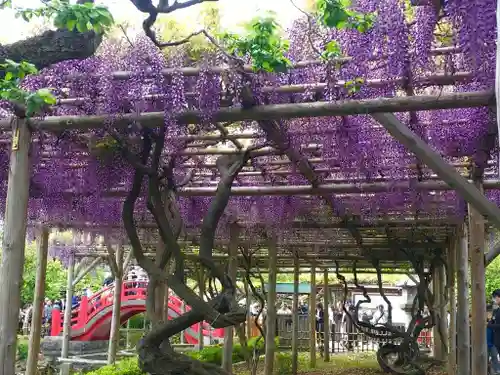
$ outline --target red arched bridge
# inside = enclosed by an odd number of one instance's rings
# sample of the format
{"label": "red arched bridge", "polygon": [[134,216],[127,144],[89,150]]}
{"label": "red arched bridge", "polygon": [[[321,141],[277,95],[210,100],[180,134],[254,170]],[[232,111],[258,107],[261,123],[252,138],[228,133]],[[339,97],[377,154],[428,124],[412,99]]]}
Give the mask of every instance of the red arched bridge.
{"label": "red arched bridge", "polygon": [[[101,290],[92,296],[88,297],[84,296],[78,305],[72,309],[71,330],[70,336],[73,341],[82,341],[109,340],[113,305],[114,284]],[[122,325],[129,319],[135,315],[146,311],[146,294],[148,283],[147,281],[125,281],[122,286],[121,296],[120,321]],[[54,309],[52,315],[51,336],[57,336],[61,334],[63,329],[63,315],[61,311]],[[170,296],[168,306],[168,318],[172,319],[180,315],[183,310],[182,303],[180,299],[174,296]],[[186,342],[190,344],[198,344],[198,334],[200,327],[200,322],[186,329],[185,334]],[[222,338],[224,334],[224,329],[212,329],[207,322],[202,322],[203,335],[207,337]],[[185,310],[189,311],[190,307],[185,306]]]}

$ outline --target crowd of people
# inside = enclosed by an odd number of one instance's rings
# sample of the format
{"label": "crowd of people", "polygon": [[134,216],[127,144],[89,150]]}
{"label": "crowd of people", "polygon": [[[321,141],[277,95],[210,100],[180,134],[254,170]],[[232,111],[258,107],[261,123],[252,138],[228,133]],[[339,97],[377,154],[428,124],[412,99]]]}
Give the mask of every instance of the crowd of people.
{"label": "crowd of people", "polygon": [[[358,345],[359,334],[352,321],[348,316],[348,312],[352,317],[356,312],[355,305],[348,300],[344,310],[342,302],[335,303],[330,304],[328,317],[330,324],[330,341],[340,343],[349,350],[353,350],[354,346]],[[298,315],[309,315],[310,309],[306,300],[300,300],[297,309],[291,304],[285,300],[280,305],[277,310],[277,316],[289,316],[297,312]],[[378,326],[387,323],[387,313],[383,305],[378,305],[373,314],[363,311],[359,320]],[[325,325],[324,322],[325,316],[323,303],[318,303],[313,311],[316,318],[316,337],[319,346],[323,346]],[[256,302],[250,306],[250,314],[256,317],[260,310],[260,304]],[[267,313],[265,307],[260,313],[261,324]],[[289,319],[285,318],[285,324],[292,325],[291,316]],[[367,339],[363,337],[363,340]]]}

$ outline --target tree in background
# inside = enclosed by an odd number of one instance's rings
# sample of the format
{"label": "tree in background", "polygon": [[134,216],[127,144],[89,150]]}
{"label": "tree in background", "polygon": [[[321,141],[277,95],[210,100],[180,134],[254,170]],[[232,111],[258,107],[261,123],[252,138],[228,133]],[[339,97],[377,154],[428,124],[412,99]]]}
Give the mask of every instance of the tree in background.
{"label": "tree in background", "polygon": [[[26,248],[22,287],[21,292],[21,305],[32,304],[34,296],[37,263],[36,248],[36,242],[28,243]],[[61,293],[66,290],[67,278],[67,270],[59,259],[48,259],[47,265],[45,294],[47,298],[53,300],[61,297]],[[95,292],[101,288],[104,273],[99,268],[96,272],[87,274],[75,287],[75,291],[81,291],[88,286]]]}

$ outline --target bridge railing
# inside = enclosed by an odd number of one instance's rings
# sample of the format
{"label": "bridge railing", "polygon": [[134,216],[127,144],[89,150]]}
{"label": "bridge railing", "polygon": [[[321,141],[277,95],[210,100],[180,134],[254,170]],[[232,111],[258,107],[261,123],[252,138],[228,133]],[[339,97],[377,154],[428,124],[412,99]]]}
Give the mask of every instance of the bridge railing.
{"label": "bridge railing", "polygon": [[[108,308],[112,308],[115,286],[111,285],[94,294],[90,297],[83,296],[79,304],[72,309],[71,330],[81,330],[104,309]],[[123,281],[120,298],[121,303],[132,300],[146,300],[148,281],[134,280],[132,281]],[[52,316],[51,335],[56,336],[60,335],[63,330],[63,316],[61,311],[54,311]],[[185,305],[177,296],[172,296],[169,300],[169,306],[177,312],[185,311],[189,311],[190,307]],[[214,335],[218,337],[223,335],[223,329],[212,329],[207,321],[200,324],[194,324],[199,328],[203,329],[205,335]]]}
{"label": "bridge railing", "polygon": [[[79,304],[72,308],[71,328],[75,330],[82,328],[92,319],[104,309],[113,305],[114,285],[110,285],[91,296],[92,297],[83,296]],[[134,300],[141,299],[146,300],[147,285],[148,283],[144,281],[126,281],[122,283],[121,297],[121,301]],[[52,315],[51,332],[52,337],[60,334],[63,329],[63,316],[62,312],[58,310],[54,310]]]}

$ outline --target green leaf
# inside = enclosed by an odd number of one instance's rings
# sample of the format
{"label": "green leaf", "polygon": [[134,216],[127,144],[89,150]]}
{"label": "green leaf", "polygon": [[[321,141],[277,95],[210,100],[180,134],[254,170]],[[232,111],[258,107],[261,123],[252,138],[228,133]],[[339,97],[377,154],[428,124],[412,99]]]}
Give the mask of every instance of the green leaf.
{"label": "green leaf", "polygon": [[7,0],[3,2],[2,1],[0,8],[1,9],[13,8],[12,7],[12,2],[11,0]]}
{"label": "green leaf", "polygon": [[22,12],[21,15],[22,17],[25,22],[29,22],[32,16],[32,13],[26,12]]}
{"label": "green leaf", "polygon": [[76,29],[79,31],[77,32],[83,33],[88,31],[87,24],[87,22],[79,20],[76,24]]}
{"label": "green leaf", "polygon": [[98,24],[94,24],[93,26],[93,30],[98,34],[102,34],[104,30],[101,25]]}
{"label": "green leaf", "polygon": [[77,21],[73,19],[71,19],[66,22],[66,27],[69,31],[73,31],[75,28]]}
{"label": "green leaf", "polygon": [[8,81],[12,80],[14,76],[12,72],[6,72],[4,79]]}
{"label": "green leaf", "polygon": [[45,104],[53,105],[57,102],[56,98],[48,88],[42,88],[44,89],[39,89],[36,93],[36,95],[42,99]]}

